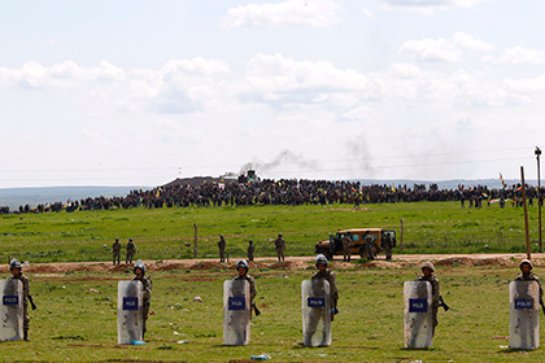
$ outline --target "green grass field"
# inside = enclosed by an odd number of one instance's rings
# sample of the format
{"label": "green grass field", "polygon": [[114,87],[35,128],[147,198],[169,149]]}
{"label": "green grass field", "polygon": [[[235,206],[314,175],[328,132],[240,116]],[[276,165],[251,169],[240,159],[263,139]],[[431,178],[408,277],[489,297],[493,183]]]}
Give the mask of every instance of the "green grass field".
{"label": "green grass field", "polygon": [[[0,361],[122,361],[146,360],[205,362],[244,362],[253,354],[269,353],[273,362],[408,362],[419,360],[426,362],[533,362],[545,360],[543,348],[532,352],[512,352],[502,347],[508,346],[508,282],[518,271],[504,267],[442,267],[438,269],[443,295],[451,307],[449,312],[440,311],[438,328],[432,349],[427,351],[411,351],[403,349],[402,296],[402,281],[413,279],[417,271],[413,269],[358,269],[337,271],[337,279],[340,292],[339,308],[341,312],[333,323],[333,345],[327,348],[303,348],[298,345],[301,339],[300,283],[313,271],[252,270],[258,286],[258,304],[263,314],[253,321],[251,344],[245,347],[222,347],[222,280],[232,277],[234,271],[177,271],[153,273],[154,286],[149,324],[148,344],[140,347],[116,345],[116,302],[117,280],[130,278],[130,273],[104,274],[31,275],[32,291],[39,308],[31,314],[30,342],[10,342],[0,344]],[[193,302],[193,296],[202,296],[203,303]],[[177,344],[181,340],[188,340],[187,344]]]}
{"label": "green grass field", "polygon": [[[6,260],[10,255],[34,262],[77,261],[105,261],[110,259],[110,247],[115,237],[119,237],[124,244],[129,237],[134,239],[138,248],[137,258],[148,259],[183,258],[192,257],[193,223],[199,226],[199,257],[214,257],[218,254],[216,244],[219,234],[225,235],[228,245],[228,251],[232,257],[243,256],[249,239],[253,239],[257,247],[256,256],[273,256],[274,252],[272,241],[279,232],[283,233],[287,243],[287,255],[309,255],[313,253],[316,240],[325,239],[339,228],[360,227],[394,227],[399,231],[400,218],[404,219],[405,228],[403,253],[465,253],[488,252],[524,252],[523,210],[519,208],[508,207],[502,210],[496,205],[479,209],[461,209],[457,202],[439,203],[420,203],[368,205],[356,210],[351,205],[316,206],[271,206],[207,208],[142,209],[18,215],[0,216],[0,260]],[[537,238],[537,208],[530,209],[530,222],[533,245],[535,250]]]}

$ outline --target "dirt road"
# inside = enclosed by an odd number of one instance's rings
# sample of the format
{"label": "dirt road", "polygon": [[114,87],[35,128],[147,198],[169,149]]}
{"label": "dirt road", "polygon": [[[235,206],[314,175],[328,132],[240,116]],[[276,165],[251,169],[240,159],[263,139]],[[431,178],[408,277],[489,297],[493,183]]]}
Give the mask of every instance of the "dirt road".
{"label": "dirt road", "polygon": [[[344,263],[338,255],[333,263],[336,269],[361,268],[400,268],[417,265],[423,261],[431,260],[438,266],[449,266],[458,265],[481,266],[491,265],[504,266],[516,266],[521,259],[525,258],[526,254],[424,254],[412,255],[395,255],[392,262],[385,261],[381,255],[378,260],[364,263]],[[125,271],[128,267],[123,264],[115,266],[108,262],[67,262],[65,263],[37,263],[25,264],[25,271],[33,273],[62,273],[74,271],[105,272]],[[158,261],[144,261],[149,271],[188,270],[217,270],[233,268],[236,258],[227,263],[219,263],[217,259],[175,259]],[[314,256],[306,257],[289,257],[283,262],[279,262],[272,257],[257,258],[252,264],[254,268],[301,270],[313,268]],[[539,266],[545,266],[545,254],[532,254],[532,261]],[[1,265],[0,272],[4,273],[8,271],[8,265]],[[354,261],[358,261],[358,256],[354,256]]]}

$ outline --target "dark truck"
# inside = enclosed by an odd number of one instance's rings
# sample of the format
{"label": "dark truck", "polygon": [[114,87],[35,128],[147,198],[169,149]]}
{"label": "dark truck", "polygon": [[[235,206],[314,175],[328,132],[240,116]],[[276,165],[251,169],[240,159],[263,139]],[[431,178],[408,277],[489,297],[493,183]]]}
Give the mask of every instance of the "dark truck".
{"label": "dark truck", "polygon": [[334,235],[330,235],[329,240],[323,240],[318,242],[315,247],[315,253],[318,254],[320,253],[325,255],[330,261],[334,255],[343,255],[342,239],[346,234],[351,238],[350,249],[350,253],[360,255],[363,259],[365,256],[365,240],[367,236],[371,237],[373,244],[374,256],[378,255],[383,249],[382,242],[385,236],[389,234],[393,243],[394,248],[396,245],[396,230],[379,228],[355,228],[340,230]]}

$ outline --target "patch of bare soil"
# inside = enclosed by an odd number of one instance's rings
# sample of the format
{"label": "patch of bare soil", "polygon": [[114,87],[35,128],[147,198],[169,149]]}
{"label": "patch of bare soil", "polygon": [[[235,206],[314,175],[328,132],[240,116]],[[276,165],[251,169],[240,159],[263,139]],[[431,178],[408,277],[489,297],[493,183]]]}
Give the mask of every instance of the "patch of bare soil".
{"label": "patch of bare soil", "polygon": [[[344,262],[337,256],[332,265],[335,269],[372,268],[396,269],[413,266],[417,266],[424,261],[431,261],[438,266],[515,266],[526,256],[522,254],[466,254],[446,255],[435,254],[431,255],[394,255],[394,261],[385,261],[382,256],[375,260],[364,263]],[[60,275],[70,272],[123,272],[132,270],[132,265],[113,265],[109,262],[70,262],[66,263],[34,263],[24,266],[25,272],[42,275],[47,274],[55,274]],[[237,260],[232,260],[228,263],[220,263],[215,259],[187,259],[180,260],[144,261],[148,271],[196,270],[194,271],[213,270],[221,270],[234,269]],[[313,269],[314,256],[289,257],[284,261],[280,262],[273,258],[269,257],[258,258],[250,263],[251,269],[298,270],[304,270]],[[537,266],[545,266],[545,254],[532,254],[532,262]],[[0,273],[5,274],[9,273],[7,264],[0,265]]]}
{"label": "patch of bare soil", "polygon": [[291,260],[282,261],[278,261],[270,263],[264,263],[259,266],[259,267],[264,268],[274,269],[297,270],[304,270],[308,268],[309,267],[308,262],[308,260],[296,259],[289,259]]}
{"label": "patch of bare soil", "polygon": [[449,257],[451,258],[440,259],[435,262],[436,267],[437,266],[454,266],[458,265],[469,266],[473,266],[474,264],[474,259],[473,259],[469,257]]}
{"label": "patch of bare soil", "polygon": [[484,259],[478,259],[474,260],[474,266],[514,266],[518,264],[518,261],[507,258],[488,258]]}
{"label": "patch of bare soil", "polygon": [[186,264],[180,263],[159,263],[158,265],[157,263],[156,270],[158,271],[162,271],[179,270],[183,270],[187,269],[188,266]]}
{"label": "patch of bare soil", "polygon": [[223,269],[228,268],[228,264],[223,264],[219,262],[203,261],[194,264],[189,267],[189,269],[194,270],[204,270]]}
{"label": "patch of bare soil", "polygon": [[[409,263],[403,262],[386,261],[382,260],[381,260],[373,260],[360,265],[363,268],[386,268],[384,269],[393,268],[397,269],[402,268],[412,264]],[[348,264],[344,264],[340,266],[344,268],[350,268],[354,266],[349,264]]]}
{"label": "patch of bare soil", "polygon": [[458,257],[453,257],[441,259],[438,260],[434,263],[438,266],[455,266],[459,265],[468,266],[515,266],[518,262],[510,258],[493,257],[489,258],[482,258],[462,257],[456,256]]}

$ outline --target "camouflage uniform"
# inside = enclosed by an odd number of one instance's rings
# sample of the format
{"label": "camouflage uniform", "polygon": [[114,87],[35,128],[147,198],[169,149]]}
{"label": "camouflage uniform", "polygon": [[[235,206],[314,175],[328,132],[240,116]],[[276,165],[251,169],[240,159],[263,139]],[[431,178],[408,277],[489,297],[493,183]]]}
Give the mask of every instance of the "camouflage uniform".
{"label": "camouflage uniform", "polygon": [[364,246],[367,260],[374,260],[373,240],[371,236],[367,235],[365,238],[365,242]]}
{"label": "camouflage uniform", "polygon": [[116,239],[112,246],[113,260],[113,264],[115,265],[117,259],[117,264],[120,264],[120,260],[121,244],[120,244],[118,239]]}
{"label": "camouflage uniform", "polygon": [[343,261],[351,262],[351,254],[350,249],[351,239],[349,235],[345,235],[342,239],[343,251]]}
{"label": "camouflage uniform", "polygon": [[226,242],[223,236],[220,236],[220,240],[218,241],[218,245],[220,262],[226,262],[225,254],[226,246]]}
{"label": "camouflage uniform", "polygon": [[132,240],[133,239],[129,239],[129,240],[126,247],[126,264],[128,264],[132,263],[134,256],[136,252],[136,246]]}
{"label": "camouflage uniform", "polygon": [[143,336],[147,330],[147,321],[149,313],[150,308],[151,296],[152,284],[151,280],[144,275],[143,274],[140,278],[136,276],[133,280],[142,282],[143,292]]}
{"label": "camouflage uniform", "polygon": [[255,245],[254,247],[253,241],[250,240],[249,243],[247,251],[247,255],[248,261],[252,262],[254,259]]}
{"label": "camouflage uniform", "polygon": [[[427,281],[431,284],[432,290],[432,303],[431,308],[432,306],[433,326],[432,331],[433,331],[432,335],[434,335],[436,326],[438,325],[438,321],[437,317],[438,309],[441,304],[439,280],[432,274],[429,278],[423,275],[418,278],[418,281]],[[435,273],[435,268],[430,262],[422,264],[421,268],[430,268]]]}
{"label": "camouflage uniform", "polygon": [[388,261],[392,260],[392,253],[393,243],[391,235],[388,233],[384,235],[384,237],[382,241],[382,246],[384,249],[387,262]]}
{"label": "camouflage uniform", "polygon": [[274,242],[277,255],[278,261],[284,261],[285,259],[285,255],[286,243],[281,234],[279,234],[277,239]]}

